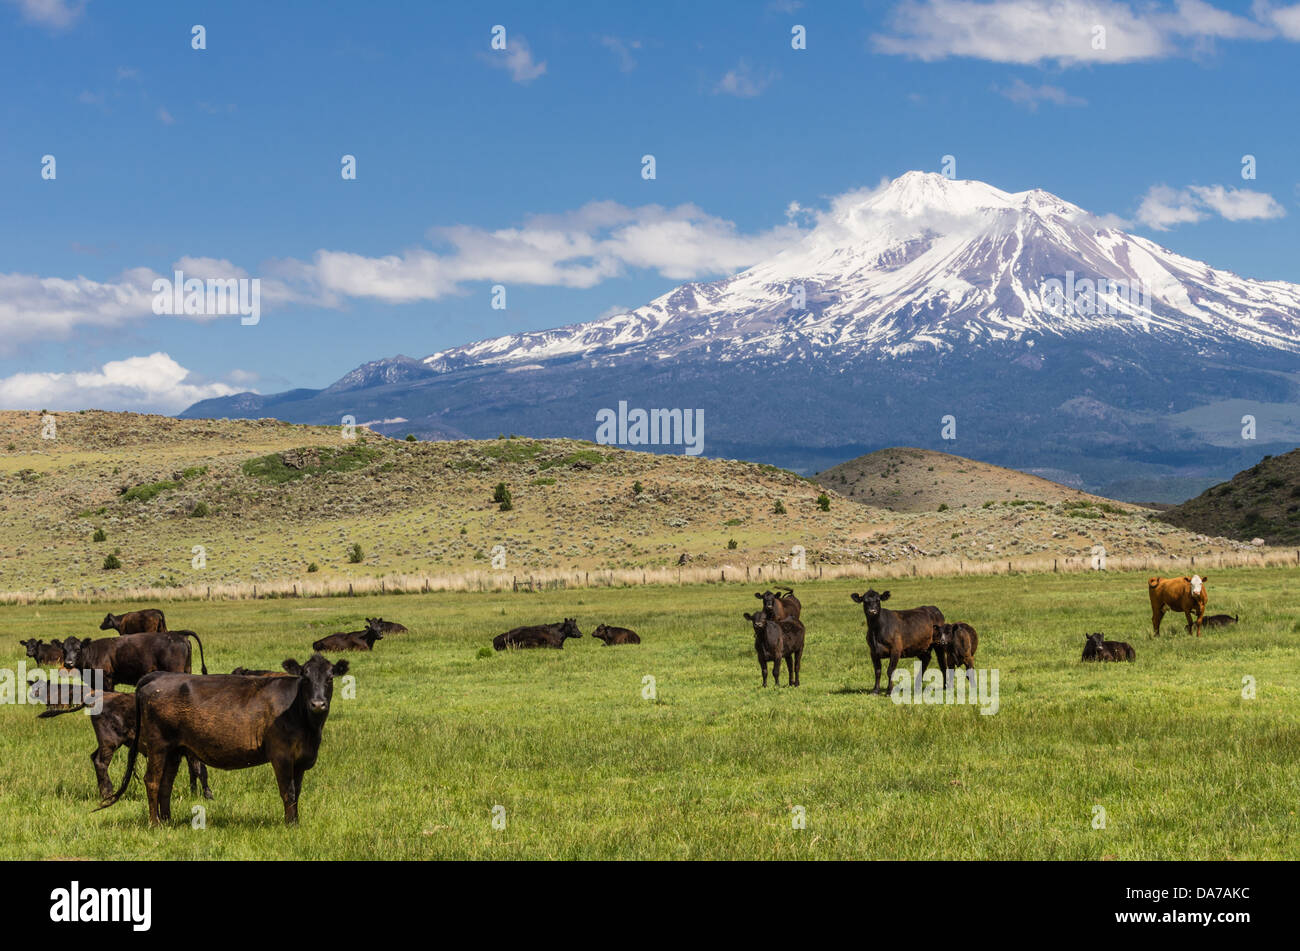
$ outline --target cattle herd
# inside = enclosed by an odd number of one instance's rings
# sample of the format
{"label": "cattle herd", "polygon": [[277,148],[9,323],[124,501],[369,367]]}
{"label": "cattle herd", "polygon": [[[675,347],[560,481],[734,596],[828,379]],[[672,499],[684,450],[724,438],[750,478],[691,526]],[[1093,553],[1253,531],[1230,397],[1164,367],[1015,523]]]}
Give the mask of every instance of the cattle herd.
{"label": "cattle herd", "polygon": [[[138,753],[146,754],[144,782],[151,822],[168,821],[173,783],[182,757],[187,761],[191,792],[213,799],[206,768],[237,769],[270,763],[279,787],[286,822],[296,822],[304,773],[316,763],[335,680],[348,672],[348,660],[330,661],[321,652],[370,651],[384,636],[409,632],[402,624],[369,617],[361,630],[335,633],[315,641],[311,658],[304,665],[287,658],[278,671],[237,667],[228,674],[209,675],[200,639],[194,631],[169,631],[163,611],[148,609],[106,616],[99,629],[116,632],[117,637],[19,641],[37,665],[91,673],[93,681],[72,703],[50,695],[50,683],[33,683],[32,698],[48,705],[41,719],[87,708],[98,744],[91,755],[102,809],[121,800],[133,779]],[[931,605],[895,610],[884,607],[891,592],[872,589],[849,595],[865,612],[867,643],[875,671],[874,693],[881,693],[882,662],[888,659],[884,690],[889,693],[898,664],[905,658],[919,658],[923,674],[934,660],[947,680],[959,665],[972,677],[979,633],[968,622],[948,622],[940,608]],[[785,664],[787,686],[799,687],[805,635],[801,603],[788,585],[754,594],[763,607],[742,617],[751,624],[764,688],[770,664],[773,683],[779,686],[781,663]],[[1185,614],[1188,633],[1238,623],[1239,615],[1204,615],[1208,599],[1205,577],[1150,578],[1153,636],[1158,636],[1163,615],[1171,609]],[[565,640],[583,636],[574,617],[555,623],[516,627],[493,638],[494,649],[563,648]],[[1082,661],[1135,661],[1134,647],[1096,632],[1086,635]],[[601,624],[590,635],[607,646],[641,644],[635,630]],[[125,777],[114,791],[107,771],[116,750],[125,744],[129,749]],[[192,674],[191,639],[199,650],[201,675]],[[134,685],[134,694],[116,692],[121,685]]]}

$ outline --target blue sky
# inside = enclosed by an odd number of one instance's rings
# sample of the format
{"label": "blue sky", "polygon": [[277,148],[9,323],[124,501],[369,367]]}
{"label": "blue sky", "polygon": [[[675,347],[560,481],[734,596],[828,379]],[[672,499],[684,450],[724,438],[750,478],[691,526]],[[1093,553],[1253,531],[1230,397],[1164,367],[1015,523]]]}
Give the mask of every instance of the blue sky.
{"label": "blue sky", "polygon": [[[1041,187],[1187,255],[1252,278],[1300,281],[1300,135],[1295,98],[1300,82],[1300,4],[1097,0],[913,0],[909,2],[597,3],[136,3],[0,0],[0,221],[0,404],[5,408],[131,408],[176,412],[201,395],[328,384],[361,362],[401,352],[416,357],[479,338],[588,320],[613,308],[633,308],[682,282],[736,272],[793,239],[834,196],[956,157],[958,174],[1013,191]],[[153,315],[148,283],[180,262],[191,276],[258,276],[264,282],[260,324]],[[357,180],[340,178],[342,155],[357,156]],[[490,287],[507,286],[507,309],[490,308]],[[642,155],[655,155],[656,179],[641,178]],[[191,49],[193,25],[206,28],[206,50]],[[1256,156],[1257,178],[1242,180],[1244,154]],[[807,49],[791,49],[793,26],[806,28]],[[57,178],[41,178],[42,156],[55,156]],[[506,50],[490,49],[496,24],[506,27]],[[1105,47],[1094,48],[1094,26],[1106,26]]]}

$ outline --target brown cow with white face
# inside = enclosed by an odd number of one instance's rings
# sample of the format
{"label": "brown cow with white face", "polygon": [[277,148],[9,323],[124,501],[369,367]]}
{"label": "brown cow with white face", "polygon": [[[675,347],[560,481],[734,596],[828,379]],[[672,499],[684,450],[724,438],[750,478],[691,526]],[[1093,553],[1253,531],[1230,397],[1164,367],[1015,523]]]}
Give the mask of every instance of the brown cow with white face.
{"label": "brown cow with white face", "polygon": [[1190,635],[1193,629],[1193,613],[1196,617],[1194,625],[1196,636],[1201,636],[1202,623],[1208,602],[1207,578],[1195,575],[1188,577],[1167,579],[1159,577],[1150,578],[1148,583],[1154,636],[1159,636],[1163,614],[1170,609],[1184,613],[1187,624],[1187,630]]}

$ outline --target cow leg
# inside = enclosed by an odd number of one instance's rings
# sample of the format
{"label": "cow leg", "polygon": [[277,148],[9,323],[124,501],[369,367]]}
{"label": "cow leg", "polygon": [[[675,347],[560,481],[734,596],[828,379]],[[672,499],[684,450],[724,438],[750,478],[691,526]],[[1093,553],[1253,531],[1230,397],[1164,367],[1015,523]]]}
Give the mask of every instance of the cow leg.
{"label": "cow leg", "polygon": [[873,655],[872,659],[875,673],[875,683],[871,693],[876,694],[880,693],[881,666],[881,658],[877,656]]}
{"label": "cow leg", "polygon": [[801,662],[802,652],[801,648],[795,655],[795,684],[796,686],[800,685]]}
{"label": "cow leg", "polygon": [[160,804],[160,782],[163,771],[164,754],[160,752],[151,752],[148,754],[147,765],[144,780],[147,795],[149,815],[151,823],[156,824],[161,823]]}
{"label": "cow leg", "polygon": [[795,678],[794,657],[793,652],[786,655],[787,679],[787,686],[796,686]]}
{"label": "cow leg", "polygon": [[179,750],[167,750],[162,766],[161,776],[158,785],[159,815],[161,822],[167,822],[171,820],[170,805],[174,783],[180,764],[181,754]]}
{"label": "cow leg", "polygon": [[768,669],[766,660],[760,653],[759,658],[760,669],[762,677],[762,686],[767,687]]}
{"label": "cow leg", "polygon": [[191,754],[186,754],[186,758],[190,781],[190,796],[196,795],[198,788],[201,784],[204,798],[210,800],[214,798],[208,782],[208,772],[205,764],[198,760]]}
{"label": "cow leg", "polygon": [[275,759],[272,763],[283,804],[286,824],[295,824],[298,818],[297,811],[297,791],[294,781],[293,763],[282,759]]}
{"label": "cow leg", "polygon": [[108,768],[111,763],[116,747],[112,746],[100,745],[91,753],[91,759],[96,775],[101,801],[110,798],[114,791],[108,772]]}
{"label": "cow leg", "polygon": [[890,660],[886,677],[886,694],[892,694],[893,686],[893,676],[897,668],[900,657],[900,651],[891,649]]}
{"label": "cow leg", "polygon": [[774,686],[779,687],[779,677],[781,665],[781,659],[779,655],[772,660],[772,673]]}
{"label": "cow leg", "polygon": [[295,795],[295,820],[297,815],[297,804],[301,797],[303,788],[303,779],[306,771],[304,767],[300,766],[296,766],[293,771],[293,779]]}

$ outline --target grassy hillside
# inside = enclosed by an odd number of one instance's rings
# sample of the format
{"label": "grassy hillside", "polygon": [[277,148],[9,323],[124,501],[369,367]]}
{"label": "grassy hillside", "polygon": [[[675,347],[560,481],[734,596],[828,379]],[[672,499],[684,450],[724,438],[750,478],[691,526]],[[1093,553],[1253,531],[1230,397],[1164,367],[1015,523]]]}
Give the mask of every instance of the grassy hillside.
{"label": "grassy hillside", "polygon": [[1246,540],[1258,537],[1272,545],[1300,545],[1300,448],[1283,455],[1267,457],[1255,466],[1236,475],[1231,480],[1212,487],[1199,496],[1171,509],[1160,516],[1169,523],[1194,531]]}
{"label": "grassy hillside", "polygon": [[1105,499],[1036,476],[951,454],[909,447],[880,450],[842,463],[815,476],[815,481],[855,501],[900,512],[933,512],[943,504],[949,508],[978,507],[988,500],[998,504],[1011,498],[1055,504],[1066,502],[1110,503],[1127,511],[1137,510],[1137,506]]}
{"label": "grassy hillside", "polygon": [[[1242,614],[1241,626],[1197,639],[1176,633],[1150,640],[1145,575],[1127,574],[906,580],[890,583],[895,607],[932,603],[979,630],[978,666],[999,670],[999,712],[983,716],[972,706],[903,706],[863,692],[873,683],[861,609],[847,597],[866,584],[843,581],[799,585],[808,632],[801,688],[761,689],[745,612],[753,609],[752,589],[741,585],[316,600],[168,604],[169,622],[201,632],[212,671],[305,659],[311,639],[377,614],[406,623],[412,633],[383,640],[373,654],[352,654],[356,698],[335,697],[318,765],[306,775],[299,828],[286,830],[270,767],[212,774],[215,801],[192,800],[178,782],[172,828],[150,830],[140,784],[113,808],[95,813],[91,728],[81,713],[39,721],[32,706],[0,705],[0,854],[16,858],[638,858],[1285,859],[1300,852],[1295,790],[1300,768],[1300,631],[1287,596],[1297,585],[1297,570],[1224,569],[1210,583],[1210,609]],[[517,624],[574,615],[587,634],[601,620],[638,629],[643,645],[607,649],[586,636],[562,650],[481,654],[492,635]],[[0,647],[7,667],[20,660],[19,636],[93,632],[103,611],[91,605],[0,607]],[[1082,664],[1083,633],[1095,629],[1135,644],[1136,664]],[[193,805],[206,806],[206,829],[190,828]],[[492,807],[505,807],[506,828],[492,828]],[[806,829],[791,828],[795,806],[804,808]],[[1254,700],[1242,695],[1243,677],[1256,680]],[[655,678],[655,699],[643,699],[647,676]],[[1097,806],[1105,808],[1105,829],[1092,826]],[[121,777],[125,754],[119,750],[111,774]]]}
{"label": "grassy hillside", "polygon": [[[0,545],[0,591],[109,592],[144,586],[171,588],[308,579],[349,579],[401,573],[436,575],[489,570],[493,549],[503,545],[509,573],[667,567],[687,553],[695,566],[771,565],[789,561],[795,545],[805,548],[808,565],[889,564],[928,557],[978,561],[1037,555],[1080,557],[1102,543],[1111,554],[1185,558],[1241,549],[1228,541],[1209,541],[1150,518],[1148,511],[1082,496],[1054,500],[1032,499],[1033,477],[974,495],[951,495],[946,510],[911,513],[864,505],[782,469],[744,462],[640,453],[569,440],[505,439],[419,443],[389,439],[363,430],[345,441],[337,428],[296,426],[275,421],[186,421],[111,412],[57,414],[57,440],[42,440],[37,413],[0,413]],[[512,496],[509,511],[494,501],[494,488],[503,482]],[[918,463],[909,470],[909,479],[929,470]]]}

